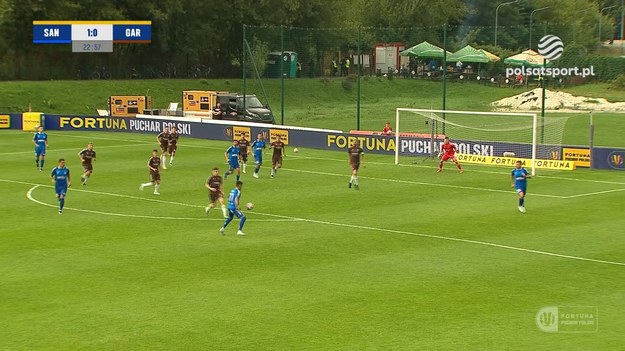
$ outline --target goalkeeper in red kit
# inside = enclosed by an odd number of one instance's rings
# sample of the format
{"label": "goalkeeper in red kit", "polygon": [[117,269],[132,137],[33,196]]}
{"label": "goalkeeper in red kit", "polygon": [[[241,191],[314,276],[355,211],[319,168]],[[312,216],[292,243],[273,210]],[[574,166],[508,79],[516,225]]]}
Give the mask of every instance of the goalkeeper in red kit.
{"label": "goalkeeper in red kit", "polygon": [[459,171],[459,173],[463,173],[462,168],[457,159],[455,155],[456,150],[456,146],[450,142],[449,137],[445,137],[442,145],[441,146],[441,158],[437,172],[442,172],[443,163],[448,160],[452,160],[456,165]]}

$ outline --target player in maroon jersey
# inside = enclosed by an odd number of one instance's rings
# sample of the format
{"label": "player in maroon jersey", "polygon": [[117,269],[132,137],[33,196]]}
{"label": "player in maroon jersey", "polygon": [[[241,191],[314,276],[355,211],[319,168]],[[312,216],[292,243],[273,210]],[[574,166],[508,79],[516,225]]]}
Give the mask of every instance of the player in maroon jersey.
{"label": "player in maroon jersey", "polygon": [[149,168],[150,174],[150,182],[140,184],[140,190],[142,190],[147,186],[155,185],[153,195],[161,195],[158,191],[160,187],[161,178],[159,168],[162,165],[160,156],[157,149],[153,149],[152,156],[148,161],[147,167]]}
{"label": "player in maroon jersey", "polygon": [[216,167],[212,169],[212,176],[207,179],[205,185],[209,192],[209,205],[205,209],[206,214],[208,215],[210,210],[219,202],[221,206],[222,211],[224,218],[228,218],[228,215],[226,207],[224,203],[223,192],[223,178],[219,174],[219,168]]}
{"label": "player in maroon jersey", "polygon": [[241,166],[243,174],[244,173],[246,173],[246,168],[248,157],[249,152],[248,148],[250,144],[248,139],[247,141],[246,137],[244,133],[241,136],[240,140],[239,138],[240,157],[242,162]]}
{"label": "player in maroon jersey", "polygon": [[282,159],[286,156],[285,151],[285,144],[281,140],[281,138],[278,134],[275,141],[271,143],[270,148],[273,149],[272,160],[272,166],[270,176],[273,178],[278,168],[281,168],[282,164]]}
{"label": "player in maroon jersey", "polygon": [[172,126],[169,132],[168,145],[167,150],[170,156],[170,158],[169,165],[173,165],[174,157],[176,153],[177,148],[177,144],[179,137],[179,135],[175,126]]}
{"label": "player in maroon jersey", "polygon": [[81,176],[82,184],[83,186],[86,185],[89,178],[93,171],[93,163],[96,159],[96,153],[93,149],[93,143],[90,142],[85,149],[81,150],[78,155],[82,163],[83,168],[85,173]]}
{"label": "player in maroon jersey", "polygon": [[160,155],[161,163],[163,169],[167,169],[166,165],[165,164],[166,158],[166,154],[168,150],[169,140],[169,131],[167,127],[164,127],[162,132],[157,135],[157,142],[159,143],[161,150],[161,157]]}
{"label": "player in maroon jersey", "polygon": [[437,172],[442,172],[443,163],[449,160],[451,160],[455,163],[459,170],[459,173],[463,173],[463,170],[457,159],[455,155],[456,149],[456,145],[450,142],[449,137],[445,137],[442,145],[441,146],[441,153],[442,155]]}
{"label": "player in maroon jersey", "polygon": [[348,149],[348,157],[349,163],[352,169],[352,175],[349,182],[349,188],[352,188],[353,184],[355,190],[359,190],[358,173],[359,168],[362,160],[363,167],[367,167],[365,165],[364,150],[360,146],[358,141],[354,140],[351,145]]}

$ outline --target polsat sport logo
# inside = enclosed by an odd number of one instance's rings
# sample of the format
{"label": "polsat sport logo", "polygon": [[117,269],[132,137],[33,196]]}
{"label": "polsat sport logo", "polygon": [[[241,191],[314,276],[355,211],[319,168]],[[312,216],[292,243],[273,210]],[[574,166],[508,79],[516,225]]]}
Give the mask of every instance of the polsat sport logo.
{"label": "polsat sport logo", "polygon": [[608,161],[611,167],[617,169],[624,169],[625,163],[625,157],[623,152],[611,152],[608,157]]}
{"label": "polsat sport logo", "polygon": [[559,58],[562,54],[564,50],[564,45],[562,40],[558,37],[554,35],[546,35],[540,39],[538,46],[538,51],[541,55],[550,60],[555,60]]}

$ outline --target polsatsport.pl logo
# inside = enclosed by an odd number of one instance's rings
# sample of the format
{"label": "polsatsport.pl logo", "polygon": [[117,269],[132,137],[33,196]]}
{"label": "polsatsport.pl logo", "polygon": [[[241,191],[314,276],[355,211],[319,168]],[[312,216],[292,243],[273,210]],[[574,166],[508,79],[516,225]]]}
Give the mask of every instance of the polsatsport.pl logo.
{"label": "polsatsport.pl logo", "polygon": [[[594,66],[579,68],[581,67],[523,67],[516,68],[506,68],[506,77],[516,76],[521,75],[525,77],[535,76],[550,77],[554,78],[558,77],[577,76],[584,78],[586,77],[595,76]],[[564,45],[561,39],[554,35],[545,35],[540,40],[538,46],[538,53],[548,60],[556,60],[561,57],[564,50]]]}
{"label": "polsatsport.pl logo", "polygon": [[576,67],[568,67],[564,68],[554,67],[528,67],[510,68],[506,68],[506,77],[516,76],[520,74],[526,77],[533,76],[546,76],[554,78],[558,77],[571,76],[579,76],[583,78],[593,76],[595,75],[594,66],[582,68]]}

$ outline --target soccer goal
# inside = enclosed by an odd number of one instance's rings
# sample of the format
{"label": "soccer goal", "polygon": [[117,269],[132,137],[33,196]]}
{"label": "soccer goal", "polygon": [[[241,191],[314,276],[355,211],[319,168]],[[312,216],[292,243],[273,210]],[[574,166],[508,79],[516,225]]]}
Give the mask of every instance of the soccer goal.
{"label": "soccer goal", "polygon": [[411,162],[404,159],[411,158],[414,164],[414,157],[436,157],[445,136],[449,137],[452,143],[456,144],[458,153],[468,155],[483,156],[511,157],[529,159],[532,175],[536,173],[536,159],[559,159],[564,129],[568,117],[554,117],[542,118],[533,113],[489,112],[396,108],[395,164]]}

